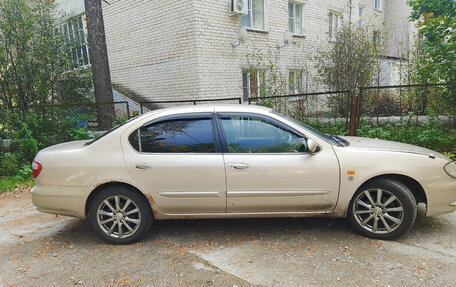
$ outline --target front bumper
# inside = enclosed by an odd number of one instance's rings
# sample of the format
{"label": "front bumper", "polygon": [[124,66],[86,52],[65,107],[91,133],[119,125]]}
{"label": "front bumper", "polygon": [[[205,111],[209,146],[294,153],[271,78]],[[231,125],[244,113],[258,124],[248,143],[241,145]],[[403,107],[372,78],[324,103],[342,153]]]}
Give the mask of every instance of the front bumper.
{"label": "front bumper", "polygon": [[449,178],[450,179],[439,180],[425,181],[421,183],[423,187],[426,192],[427,200],[427,211],[426,215],[430,216],[442,214],[449,213],[456,211],[456,180]]}
{"label": "front bumper", "polygon": [[45,185],[35,185],[31,191],[33,204],[35,205],[38,211],[55,214],[69,216],[77,217],[85,219],[85,205],[88,195],[92,188],[90,187],[55,186]]}

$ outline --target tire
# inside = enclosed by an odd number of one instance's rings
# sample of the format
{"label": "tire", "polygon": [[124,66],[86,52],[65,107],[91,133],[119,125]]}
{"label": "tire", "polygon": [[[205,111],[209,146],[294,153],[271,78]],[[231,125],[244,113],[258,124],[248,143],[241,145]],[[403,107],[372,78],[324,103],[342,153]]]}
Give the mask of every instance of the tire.
{"label": "tire", "polygon": [[349,205],[348,212],[348,221],[355,230],[365,236],[377,239],[388,240],[394,239],[406,233],[413,226],[417,212],[417,205],[414,197],[410,189],[398,181],[391,179],[377,179],[369,183],[360,187],[353,197]]}
{"label": "tire", "polygon": [[113,186],[105,189],[95,196],[90,204],[89,219],[90,227],[105,241],[114,244],[129,244],[140,240],[148,231],[153,221],[153,216],[150,207],[144,198],[137,193],[131,190],[121,186]]}

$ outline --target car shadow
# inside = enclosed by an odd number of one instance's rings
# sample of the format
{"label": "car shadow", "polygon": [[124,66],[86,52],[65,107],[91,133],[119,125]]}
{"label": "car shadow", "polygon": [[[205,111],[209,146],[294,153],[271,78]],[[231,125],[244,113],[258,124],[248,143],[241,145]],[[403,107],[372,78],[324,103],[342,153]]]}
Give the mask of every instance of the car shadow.
{"label": "car shadow", "polygon": [[[341,218],[311,217],[307,218],[268,218],[246,219],[201,219],[167,220],[155,221],[142,242],[149,242],[167,240],[176,242],[192,244],[201,241],[217,242],[222,245],[228,239],[233,241],[248,240],[254,238],[261,238],[265,240],[274,240],[296,236],[302,236],[319,240],[345,240],[349,238],[362,237],[353,230],[345,219]],[[456,227],[450,222],[440,217],[425,217],[425,211],[419,210],[415,224],[407,234],[397,240],[402,241],[413,241],[420,237],[426,238],[437,235],[441,238],[453,238],[456,234]],[[87,221],[74,219],[70,221],[60,230],[50,236],[54,240],[84,244],[106,244],[91,230]]]}

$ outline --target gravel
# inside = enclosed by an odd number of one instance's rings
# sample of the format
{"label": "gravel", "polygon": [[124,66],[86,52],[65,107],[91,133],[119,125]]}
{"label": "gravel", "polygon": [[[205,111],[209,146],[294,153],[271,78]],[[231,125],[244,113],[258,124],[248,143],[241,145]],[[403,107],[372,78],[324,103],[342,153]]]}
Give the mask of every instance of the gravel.
{"label": "gravel", "polygon": [[230,287],[253,286],[450,286],[455,286],[456,272],[456,213],[426,219],[421,208],[416,223],[409,233],[395,241],[383,241],[366,238],[354,233],[343,219],[316,218],[209,220],[181,220],[156,222],[144,240],[133,245],[119,246],[105,244],[91,232],[86,222],[80,219],[50,215],[37,212],[31,202],[28,188],[0,196],[0,287],[13,286],[226,286]]}

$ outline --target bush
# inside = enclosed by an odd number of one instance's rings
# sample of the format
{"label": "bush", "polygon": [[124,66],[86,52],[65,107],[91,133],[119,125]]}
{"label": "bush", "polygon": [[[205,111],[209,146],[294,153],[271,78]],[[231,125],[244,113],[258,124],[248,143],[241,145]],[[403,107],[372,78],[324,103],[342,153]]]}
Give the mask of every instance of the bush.
{"label": "bush", "polygon": [[19,161],[17,154],[9,153],[5,153],[4,155],[0,157],[0,167],[4,175],[8,176],[12,176],[16,175],[17,171],[18,171],[20,166]]}
{"label": "bush", "polygon": [[[361,124],[361,126],[357,131],[357,135],[361,137],[375,138],[411,144],[431,149],[444,154],[448,157],[456,159],[456,130],[445,126],[437,119],[431,119],[426,122],[416,123],[414,120],[414,114],[411,113],[401,121],[395,124],[390,124],[383,126],[369,124],[365,122]],[[329,134],[344,135],[348,135],[348,129],[345,122],[339,121],[335,122],[323,123],[317,120],[306,122],[306,124],[321,131]]]}

